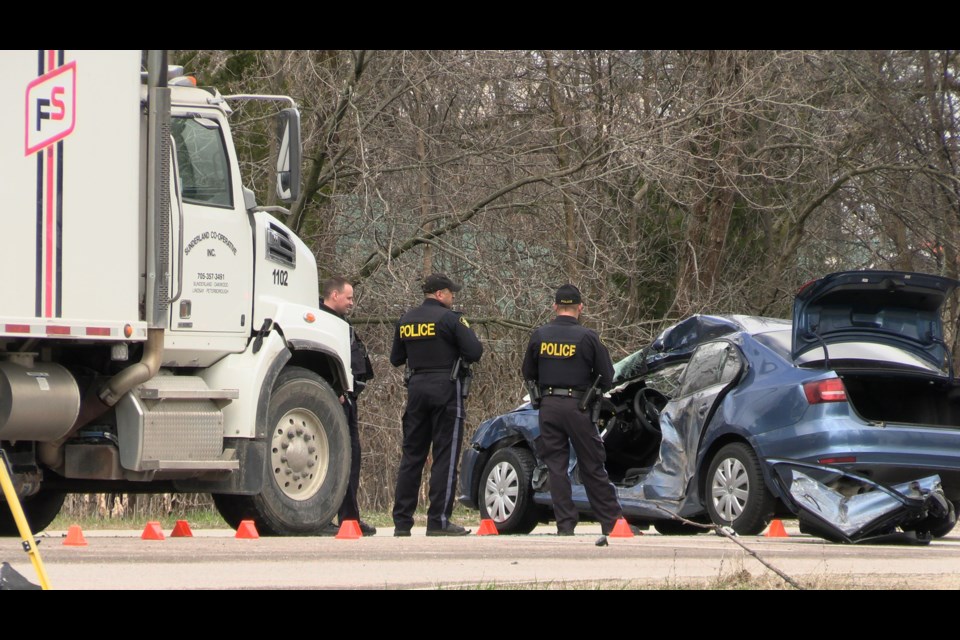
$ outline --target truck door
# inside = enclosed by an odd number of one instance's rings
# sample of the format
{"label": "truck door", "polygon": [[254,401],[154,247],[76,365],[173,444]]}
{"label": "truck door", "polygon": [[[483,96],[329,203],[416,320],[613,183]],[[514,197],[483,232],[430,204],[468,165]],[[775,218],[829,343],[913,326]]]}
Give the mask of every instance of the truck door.
{"label": "truck door", "polygon": [[235,349],[229,337],[241,338],[249,335],[252,308],[253,256],[251,221],[244,208],[237,166],[226,125],[213,114],[193,113],[174,117],[171,126],[178,168],[183,231],[180,249],[182,256],[182,288],[180,296],[171,306],[170,329],[175,334],[216,333],[229,339],[219,345],[229,350],[242,350],[243,341],[237,341]]}

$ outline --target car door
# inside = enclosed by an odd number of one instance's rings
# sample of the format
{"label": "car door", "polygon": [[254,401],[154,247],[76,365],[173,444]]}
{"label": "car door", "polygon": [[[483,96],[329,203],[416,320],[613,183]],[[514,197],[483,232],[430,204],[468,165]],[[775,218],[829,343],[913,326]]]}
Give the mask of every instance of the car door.
{"label": "car door", "polygon": [[643,483],[645,497],[649,499],[682,500],[696,469],[697,452],[703,433],[726,393],[739,379],[744,366],[744,359],[737,346],[725,339],[700,345],[693,354],[684,372],[679,392],[663,409],[660,420],[662,437],[659,458]]}

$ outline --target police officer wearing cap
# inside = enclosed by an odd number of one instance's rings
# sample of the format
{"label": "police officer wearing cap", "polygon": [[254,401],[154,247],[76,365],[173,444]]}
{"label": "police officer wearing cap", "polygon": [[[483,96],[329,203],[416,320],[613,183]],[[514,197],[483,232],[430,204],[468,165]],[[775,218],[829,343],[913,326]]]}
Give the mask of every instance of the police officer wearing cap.
{"label": "police officer wearing cap", "polygon": [[402,457],[398,474],[393,515],[396,536],[409,536],[413,525],[424,464],[432,446],[432,466],[429,487],[427,536],[455,536],[469,534],[469,530],[450,521],[455,499],[456,477],[465,415],[463,378],[468,364],[480,360],[483,347],[467,321],[460,313],[451,311],[455,295],[462,287],[443,274],[431,274],[424,279],[422,287],[425,297],[423,304],[405,313],[396,325],[390,360],[394,366],[407,365],[408,397],[402,421],[403,429]]}
{"label": "police officer wearing cap", "polygon": [[581,293],[574,285],[566,284],[557,289],[554,306],[557,316],[552,322],[533,330],[522,367],[523,378],[538,386],[540,395],[539,422],[540,429],[539,454],[548,467],[551,493],[559,535],[573,535],[578,519],[578,512],[572,500],[571,485],[568,475],[569,447],[571,442],[576,453],[580,474],[593,514],[600,523],[604,535],[609,534],[622,514],[614,486],[610,482],[604,465],[606,457],[603,443],[590,417],[591,407],[580,410],[580,400],[599,376],[597,396],[611,387],[614,371],[610,356],[595,332],[582,326],[578,321],[583,309]]}

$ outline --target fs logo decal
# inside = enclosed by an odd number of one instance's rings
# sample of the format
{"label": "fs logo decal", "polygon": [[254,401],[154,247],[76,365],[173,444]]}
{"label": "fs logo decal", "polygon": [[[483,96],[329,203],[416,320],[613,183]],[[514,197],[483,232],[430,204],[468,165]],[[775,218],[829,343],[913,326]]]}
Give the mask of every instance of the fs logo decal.
{"label": "fs logo decal", "polygon": [[27,86],[25,97],[25,155],[30,155],[70,135],[74,129],[76,121],[76,62],[72,61],[37,78]]}

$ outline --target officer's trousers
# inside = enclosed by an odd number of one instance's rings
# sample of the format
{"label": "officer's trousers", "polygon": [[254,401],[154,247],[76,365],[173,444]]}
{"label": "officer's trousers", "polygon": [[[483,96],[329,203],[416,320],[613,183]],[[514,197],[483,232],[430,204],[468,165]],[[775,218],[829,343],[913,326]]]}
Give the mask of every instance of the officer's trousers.
{"label": "officer's trousers", "polygon": [[568,474],[569,448],[572,443],[577,456],[577,466],[593,513],[605,534],[611,531],[616,521],[622,514],[614,486],[610,482],[604,464],[606,459],[604,446],[596,428],[589,419],[589,411],[579,411],[577,399],[557,396],[547,396],[542,399],[539,415],[540,436],[539,443],[539,455],[548,467],[550,482],[550,490],[558,531],[573,531],[578,521],[578,511],[573,502],[571,484]]}
{"label": "officer's trousers", "polygon": [[346,520],[359,520],[358,495],[361,461],[361,448],[359,436],[358,415],[356,400],[348,395],[342,405],[347,419],[351,446],[351,464],[347,490],[338,512],[338,516],[340,524]]}
{"label": "officer's trousers", "polygon": [[402,421],[403,429],[402,457],[397,480],[393,518],[396,529],[408,530],[413,526],[424,464],[432,446],[432,463],[429,487],[428,529],[441,529],[446,527],[453,509],[456,492],[457,466],[462,443],[464,411],[460,380],[450,382],[448,373],[439,372],[413,374],[408,384],[408,398]]}

